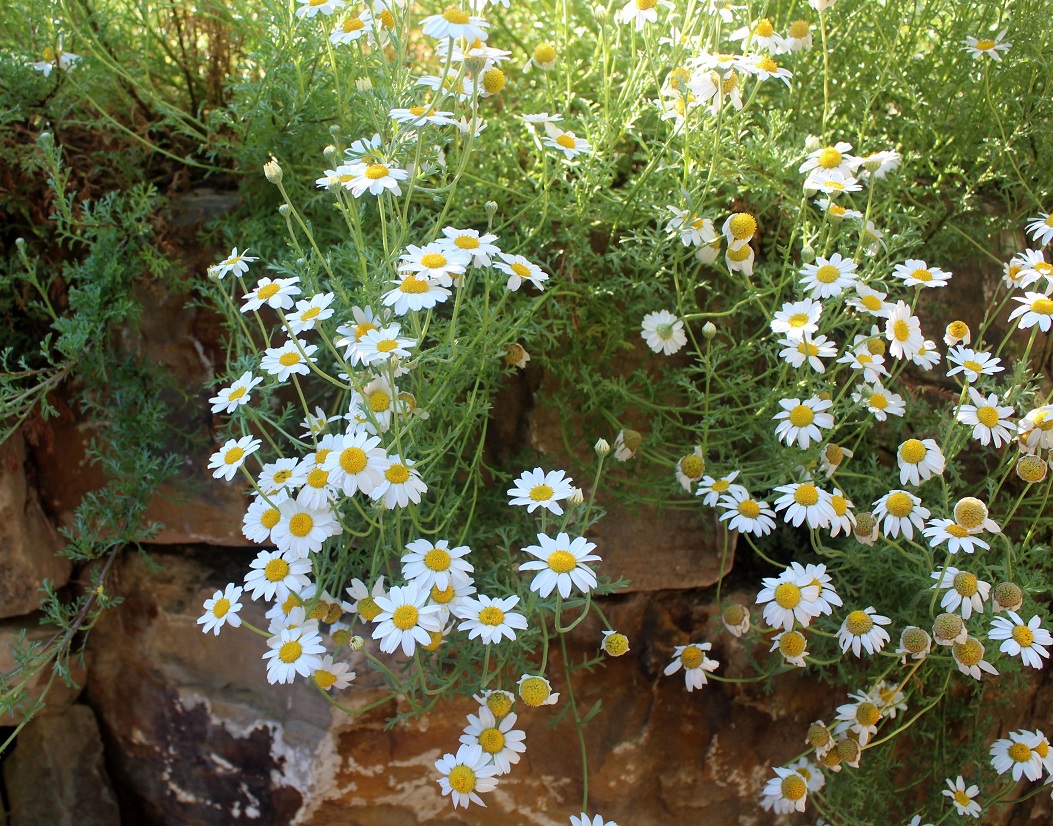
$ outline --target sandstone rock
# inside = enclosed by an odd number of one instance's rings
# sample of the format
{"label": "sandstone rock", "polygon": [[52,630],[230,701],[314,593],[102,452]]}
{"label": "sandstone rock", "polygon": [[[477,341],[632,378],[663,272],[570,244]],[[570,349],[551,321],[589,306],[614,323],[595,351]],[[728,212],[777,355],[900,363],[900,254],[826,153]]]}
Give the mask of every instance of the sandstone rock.
{"label": "sandstone rock", "polygon": [[26,456],[25,445],[21,434],[17,433],[0,446],[0,545],[4,550],[4,575],[0,580],[0,618],[28,614],[40,607],[41,600],[40,587],[46,578],[59,588],[68,581],[72,569],[69,560],[55,556],[65,543],[44,515],[34,491],[28,486],[25,468]]}
{"label": "sandstone rock", "polygon": [[[562,697],[556,706],[518,710],[529,750],[487,801],[487,809],[454,810],[440,792],[432,764],[445,753],[455,751],[473,701],[454,697],[423,718],[389,728],[386,721],[399,710],[395,701],[353,716],[333,709],[302,680],[291,686],[268,686],[260,658],[264,645],[246,630],[226,629],[218,636],[202,635],[196,623],[205,596],[245,572],[251,553],[197,548],[157,550],[152,557],[164,570],[152,570],[131,554],[122,561],[116,575],[128,602],[103,617],[90,639],[93,662],[87,696],[99,715],[126,818],[145,824],[297,823],[306,826],[406,826],[509,823],[563,826],[581,810],[582,773],[577,735],[567,720],[552,726],[570,699],[558,651],[552,650],[547,674]],[[771,764],[794,757],[808,722],[831,708],[831,698],[807,681],[781,680],[771,698],[737,684],[712,683],[703,691],[686,693],[682,677],[661,675],[675,645],[701,638],[716,639],[714,657],[735,662],[735,641],[707,626],[716,608],[681,590],[606,599],[602,608],[614,626],[630,636],[631,652],[592,672],[576,671],[572,683],[581,715],[601,700],[604,708],[585,728],[590,778],[590,808],[622,823],[765,822],[754,802]],[[352,661],[361,678],[338,700],[356,709],[383,698],[367,664]],[[602,629],[592,616],[572,632],[568,645],[572,663],[595,655]],[[256,625],[263,623],[259,606],[249,605],[242,614]]]}
{"label": "sandstone rock", "polygon": [[[21,632],[25,630],[24,647],[34,643],[45,644],[54,636],[55,630],[53,626],[41,626],[36,615],[0,621],[0,673],[9,674],[17,666],[11,646],[16,643]],[[52,682],[51,687],[44,698],[45,708],[38,714],[45,715],[56,715],[64,713],[80,695],[85,678],[85,670],[75,658],[70,662],[71,676],[78,687],[70,687],[57,675]],[[51,677],[51,669],[42,670],[26,687],[27,710],[35,699],[41,697]],[[10,715],[0,715],[0,726],[13,726],[22,722],[22,714]]]}
{"label": "sandstone rock", "polygon": [[72,705],[62,715],[37,717],[20,732],[10,759],[4,764],[3,777],[10,805],[11,822],[16,826],[120,826],[121,821],[116,800],[104,766],[102,745],[97,724],[91,709],[83,705]]}

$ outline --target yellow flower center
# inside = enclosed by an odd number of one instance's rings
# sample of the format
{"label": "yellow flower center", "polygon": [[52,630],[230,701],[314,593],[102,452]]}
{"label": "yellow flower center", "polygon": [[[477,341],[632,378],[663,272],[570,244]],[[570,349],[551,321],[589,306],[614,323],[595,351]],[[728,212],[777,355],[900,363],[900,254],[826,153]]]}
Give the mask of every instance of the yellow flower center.
{"label": "yellow flower center", "polygon": [[803,778],[797,774],[792,774],[783,779],[781,785],[781,791],[782,795],[786,800],[795,801],[802,799],[805,795],[807,791],[807,785]]}
{"label": "yellow flower center", "polygon": [[804,20],[797,20],[792,22],[788,30],[788,37],[795,39],[800,39],[808,36],[810,29],[809,24]]}
{"label": "yellow flower center", "polygon": [[400,292],[407,294],[423,294],[428,292],[429,286],[429,282],[424,279],[420,279],[411,275],[406,275],[400,283],[399,288]]}
{"label": "yellow flower center", "polygon": [[279,292],[280,288],[280,285],[276,283],[271,283],[260,288],[257,292],[257,297],[260,299],[265,300],[269,299]]}
{"label": "yellow flower center", "polygon": [[756,519],[760,514],[760,506],[754,499],[745,499],[737,505],[737,512],[741,515],[749,519]]}
{"label": "yellow flower center", "polygon": [[968,359],[963,362],[963,367],[973,372],[979,373],[983,373],[983,366],[979,362],[975,360]]}
{"label": "yellow flower center", "polygon": [[554,491],[550,486],[543,484],[532,487],[528,497],[533,501],[540,502],[549,501],[553,495]]}
{"label": "yellow flower center", "polygon": [[276,508],[269,508],[263,512],[260,518],[260,524],[269,530],[276,526],[280,520],[280,511]]}
{"label": "yellow flower center", "polygon": [[722,492],[728,490],[730,486],[730,482],[726,479],[717,479],[711,486],[711,490],[718,492]]}
{"label": "yellow flower center", "polygon": [[836,466],[840,465],[844,458],[844,451],[839,445],[833,444],[829,444],[825,449],[825,458],[830,464]]}
{"label": "yellow flower center", "polygon": [[289,574],[291,569],[288,563],[284,559],[278,558],[274,558],[268,562],[264,569],[265,578],[270,582],[279,582],[285,579]]}
{"label": "yellow flower center", "polygon": [[560,146],[567,149],[574,149],[576,146],[575,140],[567,134],[563,133],[554,140]]}
{"label": "yellow flower center", "polygon": [[804,313],[797,313],[789,317],[788,322],[790,327],[798,329],[802,328],[808,324],[810,320],[808,314]]}
{"label": "yellow flower center", "polygon": [[704,657],[704,652],[697,646],[693,645],[689,645],[685,647],[680,656],[681,661],[685,669],[690,670],[698,668],[703,663]]}
{"label": "yellow flower center", "polygon": [[956,523],[953,523],[945,528],[946,532],[952,536],[960,538],[963,538],[969,535],[968,529]]}
{"label": "yellow flower center", "polygon": [[817,157],[818,162],[821,167],[825,169],[832,169],[840,166],[843,159],[842,153],[835,148],[831,147],[827,147],[820,151]]}
{"label": "yellow flower center", "polygon": [[925,458],[927,451],[925,446],[920,440],[914,439],[909,439],[901,445],[899,453],[900,459],[906,463],[911,464],[918,464]]}
{"label": "yellow flower center", "polygon": [[811,408],[805,405],[797,405],[790,411],[789,418],[790,423],[799,428],[805,427],[813,423],[815,417],[814,412]]}
{"label": "yellow flower center", "polygon": [[342,28],[346,34],[363,29],[365,24],[359,17],[348,17],[344,20]]}
{"label": "yellow flower center", "polygon": [[1016,762],[1021,763],[1027,762],[1031,759],[1032,749],[1024,743],[1015,742],[1007,749],[1007,755]]}
{"label": "yellow flower center", "polygon": [[539,677],[529,677],[522,682],[519,688],[519,692],[520,696],[526,704],[532,707],[537,707],[544,703],[551,694],[551,690],[546,681]]}
{"label": "yellow flower center", "polygon": [[913,510],[914,505],[911,497],[905,492],[899,491],[888,496],[886,500],[886,509],[888,513],[898,518],[903,518],[908,516]]}
{"label": "yellow flower center", "polygon": [[[830,204],[828,208],[828,212],[834,216],[843,217],[847,212],[847,208],[834,204]],[[866,299],[864,299],[864,304],[866,303]]]}
{"label": "yellow flower center", "polygon": [[814,484],[808,483],[803,483],[797,487],[794,493],[794,501],[798,504],[808,507],[816,505],[819,499],[818,491]]}
{"label": "yellow flower center", "polygon": [[493,627],[501,625],[504,620],[505,615],[503,611],[495,606],[491,605],[482,609],[479,614],[479,620],[482,624]]}
{"label": "yellow flower center", "polygon": [[758,227],[755,217],[749,213],[736,213],[731,216],[729,223],[729,228],[734,239],[739,240],[751,239],[756,232]]}
{"label": "yellow flower center", "polygon": [[1050,316],[1048,315],[1053,315],[1053,299],[1047,298],[1040,298],[1035,300],[1031,304],[1031,311],[1035,313]]}
{"label": "yellow flower center", "polygon": [[479,239],[470,235],[458,235],[454,242],[457,247],[461,249],[468,250],[478,249],[480,245]]}
{"label": "yellow flower center", "polygon": [[770,38],[774,33],[774,28],[769,19],[767,18],[762,18],[758,22],[753,31],[753,34],[759,37]]}
{"label": "yellow flower center", "polygon": [[802,599],[802,592],[799,586],[793,583],[782,583],[775,588],[774,594],[776,603],[782,608],[787,609],[791,609],[799,605]]}
{"label": "yellow flower center", "polygon": [[494,691],[487,696],[486,701],[486,706],[496,717],[501,718],[505,716],[511,711],[513,700],[512,696],[508,693],[503,691]]}
{"label": "yellow flower center", "polygon": [[557,550],[548,557],[547,563],[550,569],[559,574],[566,574],[572,571],[577,565],[577,561],[574,555],[566,550]]}
{"label": "yellow flower center", "polygon": [[769,73],[774,73],[778,71],[779,67],[777,63],[771,58],[765,55],[757,64],[758,68]]}
{"label": "yellow flower center", "polygon": [[224,455],[224,462],[229,465],[234,464],[241,460],[245,454],[243,449],[235,446],[227,451]]}
{"label": "yellow flower center", "polygon": [[357,325],[355,329],[355,338],[356,342],[359,341],[370,331],[379,329],[374,325],[368,322]]}
{"label": "yellow flower center", "polygon": [[238,387],[230,392],[228,395],[228,401],[235,401],[240,399],[244,397],[248,391],[246,387]]}
{"label": "yellow flower center", "polygon": [[843,516],[847,511],[847,500],[842,496],[834,494],[831,498],[831,503],[835,513],[839,517]]}
{"label": "yellow flower center", "polygon": [[1045,477],[1047,473],[1047,465],[1040,457],[1032,455],[1026,455],[1019,459],[1016,467],[1016,471],[1019,477],[1025,481],[1032,483],[1042,481]]}
{"label": "yellow flower center", "polygon": [[864,726],[874,726],[880,719],[880,711],[873,703],[867,702],[863,702],[857,707],[856,714],[856,718],[859,723]]}
{"label": "yellow flower center", "polygon": [[816,273],[816,280],[824,284],[830,284],[836,282],[840,275],[840,270],[835,266],[828,264],[819,267]]}
{"label": "yellow flower center", "polygon": [[311,516],[303,512],[299,512],[290,519],[289,529],[291,534],[299,538],[304,538],[310,533],[313,527],[313,520]]}
{"label": "yellow flower center", "polygon": [[430,570],[438,572],[445,571],[450,567],[451,561],[451,556],[446,550],[439,548],[434,548],[425,555],[423,560],[426,567]]}
{"label": "yellow flower center", "polygon": [[401,464],[392,464],[384,473],[386,479],[393,484],[401,484],[406,482],[409,478],[410,474],[408,468]]}
{"label": "yellow flower center", "polygon": [[861,636],[869,632],[872,628],[874,624],[872,619],[869,614],[862,610],[855,610],[850,613],[847,618],[845,624],[846,630],[851,634],[855,636]]}
{"label": "yellow flower center", "polygon": [[727,253],[728,259],[735,262],[740,262],[748,259],[752,251],[750,246],[746,244],[737,249],[729,249]]}
{"label": "yellow flower center", "polygon": [[638,9],[643,10],[648,10],[652,8],[657,4],[657,0],[636,0],[636,5]]}
{"label": "yellow flower center", "polygon": [[992,406],[982,406],[977,408],[976,413],[977,418],[980,423],[989,428],[994,427],[1000,420],[998,412],[996,408]]}
{"label": "yellow flower center", "polygon": [[476,788],[476,776],[474,771],[469,767],[462,765],[456,765],[450,772],[448,776],[448,782],[453,790],[462,794],[470,794]]}
{"label": "yellow flower center", "polygon": [[883,410],[887,408],[888,404],[888,398],[884,395],[879,393],[875,393],[870,396],[869,402],[869,406],[878,410]]}
{"label": "yellow flower center", "polygon": [[380,164],[369,164],[365,171],[365,177],[371,180],[378,180],[384,178],[389,175],[389,170],[387,166]]}
{"label": "yellow flower center", "polygon": [[743,622],[746,616],[746,612],[744,607],[738,604],[732,604],[723,610],[722,618],[726,624],[733,626],[738,626]]}
{"label": "yellow flower center", "polygon": [[794,631],[790,631],[781,635],[779,643],[779,650],[785,657],[790,658],[799,657],[804,651],[806,647],[806,642],[805,638],[801,633]]}
{"label": "yellow flower center", "polygon": [[976,639],[968,639],[964,643],[954,644],[953,651],[957,660],[963,665],[970,667],[975,665],[982,660],[984,652],[982,645]]}
{"label": "yellow flower center", "polygon": [[421,257],[420,262],[425,268],[432,269],[444,267],[447,263],[447,259],[444,255],[437,253],[427,253]]}
{"label": "yellow flower center", "polygon": [[455,597],[455,589],[452,584],[443,590],[439,590],[437,586],[433,586],[431,592],[431,597],[432,601],[438,604],[447,604]]}
{"label": "yellow flower center", "polygon": [[867,295],[861,298],[862,305],[869,311],[877,311],[881,309],[883,305],[883,301],[875,295]]}
{"label": "yellow flower center", "polygon": [[314,673],[313,678],[317,685],[324,690],[330,689],[329,688],[336,683],[336,675],[328,671],[319,669]]}
{"label": "yellow flower center", "polygon": [[372,597],[367,596],[359,600],[357,606],[357,612],[361,617],[367,621],[371,621],[381,613],[381,609]]}
{"label": "yellow flower center", "polygon": [[405,631],[414,627],[417,623],[419,616],[418,609],[412,605],[401,605],[393,611],[392,620],[393,624],[400,630]]}
{"label": "yellow flower center", "polygon": [[988,39],[984,39],[982,40],[978,40],[976,47],[979,50],[984,51],[992,49],[995,45],[995,41]]}
{"label": "yellow flower center", "polygon": [[905,342],[909,339],[910,333],[910,329],[908,323],[902,320],[896,320],[893,325],[893,334],[897,341]]}
{"label": "yellow flower center", "polygon": [[368,394],[367,401],[368,405],[371,411],[375,413],[380,413],[388,410],[391,402],[391,395],[382,390],[375,390]]}
{"label": "yellow flower center", "polygon": [[497,727],[492,727],[482,731],[479,735],[478,740],[481,747],[484,752],[491,755],[497,754],[504,748],[505,738],[504,734]]}
{"label": "yellow flower center", "polygon": [[919,268],[912,271],[911,276],[914,279],[923,282],[928,282],[932,280],[932,273],[927,269]]}
{"label": "yellow flower center", "polygon": [[515,262],[510,265],[510,268],[513,273],[521,278],[529,278],[531,274],[530,269],[525,265],[519,262]]}
{"label": "yellow flower center", "polygon": [[687,477],[692,479],[701,476],[704,471],[705,466],[703,460],[695,454],[681,458],[680,463],[680,470]]}
{"label": "yellow flower center", "polygon": [[298,351],[293,351],[291,352],[283,353],[278,360],[280,364],[286,367],[294,366],[300,362],[300,355]]}
{"label": "yellow flower center", "polygon": [[495,67],[485,72],[482,79],[484,89],[488,94],[493,95],[498,93],[505,87],[506,83],[505,74],[499,69]]}
{"label": "yellow flower center", "polygon": [[380,19],[384,28],[394,28],[395,23],[392,13],[387,9],[383,9],[380,13]]}
{"label": "yellow flower center", "polygon": [[230,601],[224,597],[215,601],[212,612],[216,618],[222,618],[229,612],[231,605]]}
{"label": "yellow flower center", "polygon": [[1034,641],[1034,634],[1027,625],[1016,625],[1012,632],[1012,637],[1023,649],[1031,646]]}
{"label": "yellow flower center", "polygon": [[556,59],[556,52],[553,46],[547,43],[542,43],[537,46],[533,53],[533,59],[539,64],[545,64],[550,63]]}
{"label": "yellow flower center", "polygon": [[[379,341],[376,345],[377,351],[383,353],[390,352],[398,348],[398,342],[394,339],[386,339]],[[409,278],[405,279],[409,281]]]}
{"label": "yellow flower center", "polygon": [[810,342],[802,341],[798,346],[798,352],[809,357],[817,356],[819,351],[816,345]]}
{"label": "yellow flower center", "polygon": [[448,7],[443,13],[443,18],[449,22],[456,25],[463,25],[468,24],[470,19],[468,14],[454,7]]}
{"label": "yellow flower center", "polygon": [[349,474],[356,474],[362,471],[366,466],[368,461],[366,453],[362,449],[355,447],[345,448],[341,453],[339,461],[342,470]]}
{"label": "yellow flower center", "polygon": [[303,652],[302,644],[297,641],[291,640],[282,644],[279,649],[279,659],[284,663],[288,664],[297,661],[301,656]]}

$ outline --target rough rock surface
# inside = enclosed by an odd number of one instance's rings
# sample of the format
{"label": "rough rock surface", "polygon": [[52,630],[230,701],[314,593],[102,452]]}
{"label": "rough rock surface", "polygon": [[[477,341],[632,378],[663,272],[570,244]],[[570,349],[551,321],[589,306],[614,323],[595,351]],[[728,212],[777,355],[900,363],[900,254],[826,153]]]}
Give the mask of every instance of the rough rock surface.
{"label": "rough rock surface", "polygon": [[3,779],[10,807],[11,826],[120,826],[121,822],[116,799],[104,765],[102,744],[94,714],[86,705],[72,705],[59,715],[42,716],[35,719],[19,734],[16,747],[3,768]]}
{"label": "rough rock surface", "polygon": [[64,543],[44,514],[34,491],[28,484],[25,470],[26,452],[22,435],[17,433],[0,446],[0,546],[3,550],[4,576],[0,578],[0,618],[30,613],[40,607],[41,595],[38,590],[46,578],[59,588],[68,581],[71,569],[70,561],[54,556]]}
{"label": "rough rock surface", "polygon": [[[202,635],[196,623],[204,597],[244,571],[251,556],[248,552],[182,547],[155,553],[156,571],[129,554],[117,572],[127,603],[101,620],[92,637],[88,697],[101,721],[126,822],[149,824],[306,824],[320,826],[514,823],[564,826],[581,808],[581,755],[573,727],[565,721],[551,727],[569,697],[556,650],[547,670],[560,704],[539,709],[520,708],[519,726],[526,730],[527,754],[489,799],[487,810],[454,810],[435,782],[434,761],[455,747],[473,701],[454,698],[423,718],[386,730],[386,721],[398,711],[395,701],[354,716],[333,709],[301,680],[293,686],[268,686],[260,658],[264,646],[248,630],[227,628],[218,636]],[[778,682],[774,695],[764,696],[760,688],[713,682],[705,690],[687,694],[682,677],[661,675],[673,646],[716,635],[708,624],[716,607],[684,601],[682,593],[636,594],[604,601],[603,608],[611,622],[637,643],[628,654],[591,673],[576,672],[572,686],[582,715],[601,699],[604,710],[586,726],[592,807],[617,821],[656,824],[686,822],[766,823],[754,800],[771,763],[795,756],[806,724],[831,708],[827,694],[791,676]],[[365,663],[355,660],[360,679],[337,699],[357,709],[382,697]],[[595,654],[601,628],[588,620],[569,636],[572,661]],[[747,667],[735,641],[721,634],[714,651],[732,677]],[[242,614],[256,625],[264,622],[254,604]]]}

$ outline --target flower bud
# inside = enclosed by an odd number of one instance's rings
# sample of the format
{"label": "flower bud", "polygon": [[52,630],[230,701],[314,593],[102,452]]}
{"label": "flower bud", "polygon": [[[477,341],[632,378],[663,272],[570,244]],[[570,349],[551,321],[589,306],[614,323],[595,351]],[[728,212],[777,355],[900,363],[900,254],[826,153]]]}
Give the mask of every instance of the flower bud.
{"label": "flower bud", "polygon": [[707,321],[702,328],[702,335],[707,340],[712,340],[715,336],[717,332],[716,326],[711,322]]}
{"label": "flower bud", "polygon": [[484,203],[484,210],[487,216],[488,221],[492,221],[498,209],[498,205],[494,200],[489,200]]}
{"label": "flower bud", "polygon": [[568,498],[569,503],[573,505],[581,505],[584,501],[584,497],[581,488],[576,487],[571,489],[571,492]]}
{"label": "flower bud", "polygon": [[816,257],[816,251],[810,244],[806,244],[802,247],[801,254],[801,259],[803,263],[810,263],[814,261]]}
{"label": "flower bud", "polygon": [[286,204],[281,204],[278,209],[280,215],[286,218],[291,214],[291,209],[290,205]]}
{"label": "flower bud", "polygon": [[273,155],[270,161],[264,165],[264,172],[268,181],[274,184],[281,184],[283,177],[283,172],[275,157]]}
{"label": "flower bud", "polygon": [[373,86],[371,79],[368,77],[361,77],[356,80],[356,88],[361,93],[366,93],[372,90]]}
{"label": "flower bud", "polygon": [[352,651],[361,651],[365,645],[365,641],[363,637],[359,635],[353,635],[348,642],[348,648]]}
{"label": "flower bud", "polygon": [[611,449],[610,444],[605,439],[601,438],[597,440],[594,446],[594,450],[599,457],[603,458],[610,454]]}
{"label": "flower bud", "polygon": [[614,657],[618,657],[623,655],[629,651],[629,642],[626,636],[611,630],[603,631],[603,640],[601,646],[602,650],[610,656]]}

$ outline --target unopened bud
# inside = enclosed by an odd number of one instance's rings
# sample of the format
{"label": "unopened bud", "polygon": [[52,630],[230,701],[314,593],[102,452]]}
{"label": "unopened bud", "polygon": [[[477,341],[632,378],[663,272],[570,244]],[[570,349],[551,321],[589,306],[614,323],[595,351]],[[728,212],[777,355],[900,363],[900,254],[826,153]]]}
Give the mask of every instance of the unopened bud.
{"label": "unopened bud", "polygon": [[702,328],[702,335],[707,340],[712,340],[715,336],[717,332],[716,326],[711,322],[706,321]]}
{"label": "unopened bud", "polygon": [[330,144],[325,147],[323,154],[327,161],[335,166],[340,165],[340,153],[335,145]]}
{"label": "unopened bud", "polygon": [[268,181],[274,184],[281,184],[283,177],[283,171],[273,155],[270,161],[264,165],[264,172]]}
{"label": "unopened bud", "polygon": [[15,246],[20,250],[24,249],[26,243],[24,237],[19,237],[15,239]]}
{"label": "unopened bud", "polygon": [[356,88],[361,93],[366,93],[372,90],[373,85],[369,77],[363,77],[356,80]]}
{"label": "unopened bud", "polygon": [[339,124],[334,124],[329,127],[330,134],[334,139],[338,137],[341,131]]}
{"label": "unopened bud", "polygon": [[599,438],[594,446],[595,453],[601,458],[603,458],[610,454],[611,449],[610,444],[605,439]]}
{"label": "unopened bud", "polygon": [[601,3],[598,3],[593,6],[592,11],[596,20],[602,22],[608,18],[609,12],[607,6]]}
{"label": "unopened bud", "polygon": [[280,215],[286,218],[291,214],[291,208],[289,204],[281,204],[278,209]]}
{"label": "unopened bud", "polygon": [[801,254],[801,259],[803,263],[810,263],[814,261],[816,257],[816,251],[810,244],[806,244],[802,247]]}
{"label": "unopened bud", "polygon": [[488,220],[492,221],[498,209],[498,203],[492,200],[487,200],[484,205],[484,210],[487,216]]}
{"label": "unopened bud", "polygon": [[361,651],[365,645],[365,641],[363,637],[359,635],[353,635],[348,641],[348,648],[352,651]]}
{"label": "unopened bud", "polygon": [[569,503],[573,505],[581,505],[584,501],[584,497],[581,488],[575,488],[577,487],[571,489],[571,493],[568,499]]}
{"label": "unopened bud", "polygon": [[822,143],[818,137],[810,135],[806,138],[805,145],[805,150],[809,153],[819,151],[822,147]]}

